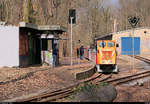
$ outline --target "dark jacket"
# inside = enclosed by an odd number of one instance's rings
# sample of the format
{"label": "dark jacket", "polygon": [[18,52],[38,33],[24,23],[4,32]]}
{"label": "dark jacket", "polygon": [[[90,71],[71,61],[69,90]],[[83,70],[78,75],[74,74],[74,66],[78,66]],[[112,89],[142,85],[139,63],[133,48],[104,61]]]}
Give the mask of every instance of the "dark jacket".
{"label": "dark jacket", "polygon": [[54,48],[53,51],[53,55],[57,55],[58,53],[58,52],[57,48]]}
{"label": "dark jacket", "polygon": [[80,55],[83,55],[84,53],[84,47],[82,45],[80,48]]}

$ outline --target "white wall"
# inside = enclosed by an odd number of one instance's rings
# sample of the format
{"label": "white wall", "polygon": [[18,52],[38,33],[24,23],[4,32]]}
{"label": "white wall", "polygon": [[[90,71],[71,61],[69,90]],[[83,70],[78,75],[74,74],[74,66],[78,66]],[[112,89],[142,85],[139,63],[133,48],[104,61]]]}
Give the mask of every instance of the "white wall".
{"label": "white wall", "polygon": [[10,67],[15,66],[19,66],[19,27],[11,26],[0,26],[0,67],[6,66]]}

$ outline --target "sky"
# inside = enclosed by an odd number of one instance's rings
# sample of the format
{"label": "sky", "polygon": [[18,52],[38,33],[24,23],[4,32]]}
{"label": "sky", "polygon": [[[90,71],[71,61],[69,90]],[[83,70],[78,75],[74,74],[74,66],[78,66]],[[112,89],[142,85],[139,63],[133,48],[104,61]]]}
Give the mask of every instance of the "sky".
{"label": "sky", "polygon": [[109,1],[113,4],[118,4],[118,0],[111,0]]}
{"label": "sky", "polygon": [[118,0],[108,0],[107,4],[108,3],[107,5],[111,5],[118,6],[119,5]]}

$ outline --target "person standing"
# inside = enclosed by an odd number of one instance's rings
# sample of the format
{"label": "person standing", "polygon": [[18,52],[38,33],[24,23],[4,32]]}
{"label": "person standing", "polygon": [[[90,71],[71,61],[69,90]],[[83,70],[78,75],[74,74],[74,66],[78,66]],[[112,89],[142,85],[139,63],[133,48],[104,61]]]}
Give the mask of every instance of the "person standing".
{"label": "person standing", "polygon": [[84,47],[82,45],[80,48],[80,59],[83,60],[84,52]]}
{"label": "person standing", "polygon": [[79,48],[77,48],[77,58],[79,58]]}
{"label": "person standing", "polygon": [[54,44],[53,53],[53,67],[56,67],[56,60],[58,52],[56,51],[58,51],[56,46],[58,45],[56,44]]}

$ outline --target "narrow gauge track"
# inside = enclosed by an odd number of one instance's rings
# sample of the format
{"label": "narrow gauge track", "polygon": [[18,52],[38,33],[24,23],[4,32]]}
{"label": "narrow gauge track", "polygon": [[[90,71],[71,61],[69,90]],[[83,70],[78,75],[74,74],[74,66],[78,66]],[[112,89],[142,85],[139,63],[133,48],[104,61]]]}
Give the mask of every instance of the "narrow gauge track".
{"label": "narrow gauge track", "polygon": [[[108,75],[97,74],[97,75],[91,78],[89,78],[78,83],[68,87],[57,90],[56,91],[48,92],[32,97],[25,99],[20,99],[15,102],[46,102],[55,101],[59,99],[61,99],[67,97],[73,93],[74,88],[79,87],[77,86],[84,84],[82,83],[87,83],[98,84],[96,83],[104,81],[106,80],[110,78],[111,78],[112,74]],[[103,79],[102,77],[103,75]]]}
{"label": "narrow gauge track", "polygon": [[[139,73],[131,75],[130,75],[123,77],[109,80],[105,81],[108,83],[111,83],[115,85],[119,85],[122,84],[135,80],[147,77],[150,77],[150,71],[146,71]],[[143,61],[149,64],[150,64],[150,60],[140,56],[136,56],[136,55],[133,57],[139,60]],[[132,57],[134,56],[129,56]]]}
{"label": "narrow gauge track", "polygon": [[[143,61],[149,64],[150,64],[150,60],[146,58],[139,56],[135,55],[134,58],[135,58],[139,60]],[[132,57],[134,56],[130,56]]]}
{"label": "narrow gauge track", "polygon": [[117,85],[125,84],[125,83],[133,81],[139,79],[147,77],[150,77],[150,71],[145,71],[143,72],[131,75],[126,76],[119,78],[108,80],[104,82],[110,83],[116,86]]}
{"label": "narrow gauge track", "polygon": [[[61,99],[67,97],[73,93],[73,89],[78,86],[81,85],[86,82],[91,83],[95,85],[100,84],[98,83],[103,82],[110,83],[116,86],[117,85],[123,84],[131,81],[143,78],[150,76],[150,71],[146,71],[132,75],[125,76],[120,78],[112,79],[114,78],[110,79],[112,76],[112,74],[108,75],[103,75],[103,78],[101,78],[102,76],[102,74],[100,74],[96,76],[86,80],[80,82],[74,85],[70,86],[66,88],[60,89],[52,92],[48,92],[40,95],[25,99],[19,100],[16,101],[19,102],[30,102],[34,101],[41,102],[56,101],[56,100]],[[150,63],[150,60],[147,59],[139,56],[135,56],[135,58],[145,62],[148,63]]]}

